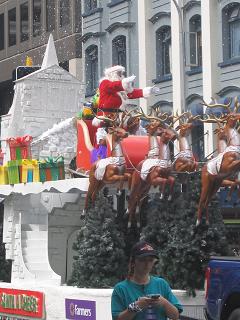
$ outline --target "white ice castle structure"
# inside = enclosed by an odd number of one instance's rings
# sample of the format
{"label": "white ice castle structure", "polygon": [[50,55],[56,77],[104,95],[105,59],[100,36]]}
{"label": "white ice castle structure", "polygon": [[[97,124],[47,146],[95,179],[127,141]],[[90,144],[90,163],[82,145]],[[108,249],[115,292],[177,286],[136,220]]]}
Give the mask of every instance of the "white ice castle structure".
{"label": "white ice castle structure", "polygon": [[[12,283],[38,283],[58,285],[67,281],[70,277],[72,260],[72,245],[80,224],[80,213],[83,200],[82,191],[86,191],[87,185],[86,179],[67,179],[63,180],[43,183],[32,183],[0,186],[0,197],[4,198],[4,213],[3,240],[6,250],[6,258],[12,260]],[[2,149],[5,154],[4,163],[9,159],[9,152],[5,138],[27,135],[33,136],[33,158],[39,158],[51,155],[54,156],[59,154],[63,155],[67,164],[76,153],[77,138],[74,118],[81,107],[84,95],[84,87],[82,83],[68,72],[59,66],[54,43],[52,36],[50,36],[47,46],[41,69],[15,81],[15,92],[13,102],[8,114],[2,117],[1,129]]]}

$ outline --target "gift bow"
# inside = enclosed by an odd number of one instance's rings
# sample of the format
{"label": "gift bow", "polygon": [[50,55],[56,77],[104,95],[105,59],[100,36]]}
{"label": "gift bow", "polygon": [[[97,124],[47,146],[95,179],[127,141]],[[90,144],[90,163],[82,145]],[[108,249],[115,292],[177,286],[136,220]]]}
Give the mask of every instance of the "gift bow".
{"label": "gift bow", "polygon": [[37,167],[38,165],[38,160],[34,159],[23,159],[22,162],[23,167],[25,165],[26,166],[30,165],[34,167]]}
{"label": "gift bow", "polygon": [[53,164],[54,162],[54,164],[59,162],[63,162],[64,160],[63,156],[59,156],[55,158],[53,157],[47,157],[45,160],[46,163]]}
{"label": "gift bow", "polygon": [[16,137],[12,137],[7,139],[7,142],[10,144],[19,144],[30,143],[32,140],[33,139],[32,136],[28,135],[24,135],[26,136]]}

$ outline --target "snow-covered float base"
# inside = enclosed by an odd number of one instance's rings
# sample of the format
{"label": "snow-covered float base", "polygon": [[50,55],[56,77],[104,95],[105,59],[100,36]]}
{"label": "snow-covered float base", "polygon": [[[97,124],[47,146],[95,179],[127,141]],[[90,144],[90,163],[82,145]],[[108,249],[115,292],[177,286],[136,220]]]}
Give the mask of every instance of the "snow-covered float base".
{"label": "snow-covered float base", "polygon": [[[112,289],[93,289],[79,288],[68,286],[39,286],[31,285],[19,286],[2,282],[0,284],[0,288],[6,288],[36,291],[44,293],[44,302],[43,306],[45,310],[45,319],[51,320],[76,319],[107,320],[112,320],[111,315],[111,297]],[[174,290],[174,294],[179,298],[184,307],[183,315],[192,319],[196,319],[200,320],[204,319],[203,313],[204,297],[204,291],[198,291],[196,298],[188,297],[185,291],[179,290]],[[73,312],[71,319],[66,317],[67,312],[69,315],[70,310],[66,310],[69,306],[72,302],[71,308],[76,312],[75,316]],[[85,311],[85,317],[82,318],[78,316]],[[96,319],[94,315],[94,303],[96,307]],[[15,315],[14,319],[24,319],[21,316],[17,317]],[[87,301],[93,302],[89,308]],[[84,311],[84,306],[86,307]]]}

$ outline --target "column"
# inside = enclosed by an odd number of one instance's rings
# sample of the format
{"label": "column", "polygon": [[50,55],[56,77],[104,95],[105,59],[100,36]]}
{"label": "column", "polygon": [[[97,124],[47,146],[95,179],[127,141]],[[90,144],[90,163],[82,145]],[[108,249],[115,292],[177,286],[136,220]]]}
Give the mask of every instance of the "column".
{"label": "column", "polygon": [[181,5],[182,1],[178,0],[171,0],[171,32],[172,60],[171,64],[173,69],[171,70],[172,74],[173,102],[173,111],[175,115],[177,111],[180,115],[185,109],[185,84],[186,86],[185,79],[185,71],[184,44],[183,40],[184,40],[183,36],[182,11]]}
{"label": "column", "polygon": [[[220,72],[219,68],[217,64],[220,60],[219,58],[220,52],[219,48],[216,44],[218,37],[219,33],[218,16],[218,0],[201,0],[201,10],[202,32],[202,48],[203,87],[203,98],[208,104],[211,100],[211,97],[215,97],[216,93],[220,90]],[[204,142],[205,156],[211,155],[215,147],[214,141],[216,140],[214,136],[213,129],[213,124],[204,124],[204,132],[206,133]]]}
{"label": "column", "polygon": [[[139,67],[138,71],[139,75],[139,88],[143,88],[147,86],[151,86],[152,84],[147,83],[147,74],[148,74],[147,70],[149,70],[148,66],[147,55],[147,35],[146,37],[148,27],[147,25],[148,21],[146,17],[147,17],[147,13],[146,6],[147,1],[139,0],[138,1],[138,51]],[[147,99],[141,99],[141,107],[143,108],[144,112],[147,112]]]}

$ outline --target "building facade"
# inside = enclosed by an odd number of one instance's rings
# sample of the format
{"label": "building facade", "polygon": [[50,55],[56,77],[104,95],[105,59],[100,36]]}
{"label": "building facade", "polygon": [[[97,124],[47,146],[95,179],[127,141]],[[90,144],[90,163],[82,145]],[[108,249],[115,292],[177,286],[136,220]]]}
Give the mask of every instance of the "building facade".
{"label": "building facade", "polygon": [[[91,97],[98,85],[98,80],[103,74],[104,68],[115,64],[125,65],[128,75],[135,74],[137,78],[136,86],[141,87],[155,85],[161,89],[159,94],[145,101],[140,102],[145,109],[158,106],[165,112],[189,110],[195,113],[201,113],[203,108],[200,104],[202,98],[209,103],[213,97],[223,102],[226,97],[233,97],[240,94],[240,17],[239,13],[240,1],[222,0],[143,0],[85,0],[82,4],[83,27],[82,31],[84,75],[86,86],[86,98]],[[197,127],[192,133],[192,141],[194,150],[200,159],[211,154],[214,149],[214,139],[211,125],[205,125],[205,134],[202,126]]]}
{"label": "building facade", "polygon": [[54,38],[59,61],[62,66],[80,79],[81,61],[82,54],[81,43],[81,0],[0,0],[0,114],[6,114],[11,106],[13,94],[12,72],[19,66],[25,65],[25,61],[27,56],[31,57],[35,66],[41,65],[46,45],[51,32]]}

